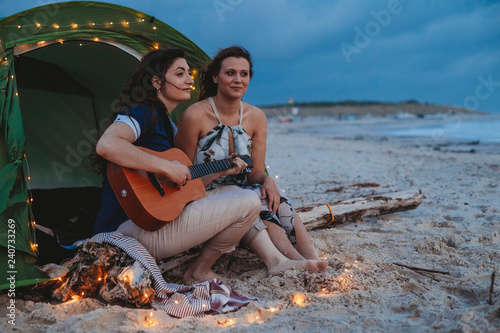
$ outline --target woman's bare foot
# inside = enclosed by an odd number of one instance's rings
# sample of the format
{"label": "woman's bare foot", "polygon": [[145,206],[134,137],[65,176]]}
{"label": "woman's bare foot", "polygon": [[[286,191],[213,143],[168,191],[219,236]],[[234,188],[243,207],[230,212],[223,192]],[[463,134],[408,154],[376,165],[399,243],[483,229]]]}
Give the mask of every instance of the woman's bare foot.
{"label": "woman's bare foot", "polygon": [[328,265],[328,261],[314,260],[284,260],[278,264],[274,265],[270,268],[268,268],[268,272],[269,276],[271,276],[290,269],[301,270],[307,271],[312,273],[317,272],[325,272]]}
{"label": "woman's bare foot", "polygon": [[215,278],[216,278],[222,281],[223,279],[222,277],[215,273],[211,270],[200,270],[195,267],[194,268],[193,265],[184,273],[182,280],[183,284],[188,285],[190,285],[198,283],[206,280],[211,281]]}

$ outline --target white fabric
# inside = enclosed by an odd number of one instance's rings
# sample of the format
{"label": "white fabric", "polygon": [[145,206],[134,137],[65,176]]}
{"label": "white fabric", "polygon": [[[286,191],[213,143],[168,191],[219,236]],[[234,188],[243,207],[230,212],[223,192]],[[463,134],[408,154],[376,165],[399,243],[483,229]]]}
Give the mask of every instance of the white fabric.
{"label": "white fabric", "polygon": [[139,136],[140,136],[141,132],[141,131],[138,121],[133,118],[129,116],[123,115],[118,115],[114,122],[122,122],[128,125],[133,130],[135,137],[134,141],[136,141]]}

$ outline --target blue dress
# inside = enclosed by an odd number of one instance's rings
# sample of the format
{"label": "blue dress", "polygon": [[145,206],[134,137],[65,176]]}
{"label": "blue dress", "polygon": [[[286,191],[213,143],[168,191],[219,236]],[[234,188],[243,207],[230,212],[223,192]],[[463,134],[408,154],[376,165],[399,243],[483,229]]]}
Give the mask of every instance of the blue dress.
{"label": "blue dress", "polygon": [[[140,134],[134,143],[134,145],[151,149],[155,151],[166,151],[174,146],[173,137],[176,131],[176,127],[169,117],[161,115],[159,111],[150,109],[146,106],[139,106],[130,109],[128,116],[134,120],[132,126],[138,126],[138,133]],[[111,187],[105,169],[103,179],[101,197],[101,206],[94,224],[94,234],[105,232],[115,231],[122,223],[129,219],[116,197]],[[157,120],[156,125],[153,125],[153,115],[155,115]],[[121,112],[120,116],[127,116],[125,112]],[[172,128],[172,134],[167,130]],[[170,121],[170,126],[165,122]],[[133,128],[135,134],[137,130]]]}

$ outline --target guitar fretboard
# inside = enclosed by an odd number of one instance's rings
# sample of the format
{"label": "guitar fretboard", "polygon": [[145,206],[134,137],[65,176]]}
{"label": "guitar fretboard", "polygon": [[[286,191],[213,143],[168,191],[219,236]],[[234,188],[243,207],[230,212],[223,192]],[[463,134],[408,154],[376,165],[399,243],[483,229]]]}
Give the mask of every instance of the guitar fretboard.
{"label": "guitar fretboard", "polygon": [[190,170],[191,178],[194,179],[221,171],[226,170],[232,168],[234,164],[231,159],[220,160],[211,162],[198,164],[187,167]]}

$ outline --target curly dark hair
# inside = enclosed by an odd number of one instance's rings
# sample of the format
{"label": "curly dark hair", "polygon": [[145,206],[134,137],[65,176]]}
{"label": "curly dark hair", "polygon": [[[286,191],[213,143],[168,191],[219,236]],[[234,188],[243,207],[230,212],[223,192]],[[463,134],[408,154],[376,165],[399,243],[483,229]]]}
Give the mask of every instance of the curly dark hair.
{"label": "curly dark hair", "polygon": [[[162,88],[166,81],[165,76],[167,71],[177,59],[186,57],[183,49],[171,48],[162,48],[157,50],[153,50],[144,55],[136,68],[129,78],[122,91],[111,105],[112,113],[109,124],[113,123],[120,112],[124,112],[128,114],[131,108],[143,105],[147,106],[148,111],[143,117],[151,116],[152,120],[150,126],[146,131],[155,127],[159,121],[159,117],[167,117],[168,111],[162,101],[157,98],[157,91],[150,81],[155,75],[160,79]],[[94,147],[91,157],[93,164],[94,170],[98,173],[102,174],[107,163],[103,158],[96,154]],[[173,129],[168,119],[164,122],[168,133],[173,139]]]}
{"label": "curly dark hair", "polygon": [[218,85],[213,81],[213,77],[219,74],[221,68],[221,64],[223,60],[229,57],[245,58],[249,62],[250,68],[250,79],[253,75],[253,63],[251,55],[249,51],[244,48],[240,46],[233,46],[223,49],[219,49],[217,55],[213,58],[211,62],[206,65],[200,72],[200,88],[199,101],[217,95]]}
{"label": "curly dark hair", "polygon": [[113,112],[112,119],[116,118],[119,112],[124,111],[126,114],[130,108],[145,104],[153,115],[153,121],[151,125],[153,128],[157,123],[157,115],[155,111],[162,113],[167,111],[162,101],[158,99],[156,90],[151,83],[151,79],[156,76],[160,79],[162,88],[165,83],[165,75],[167,71],[176,59],[184,58],[185,54],[182,49],[175,49],[161,48],[163,49],[154,50],[144,55],[139,64],[131,75],[127,83],[118,97],[112,105]]}

